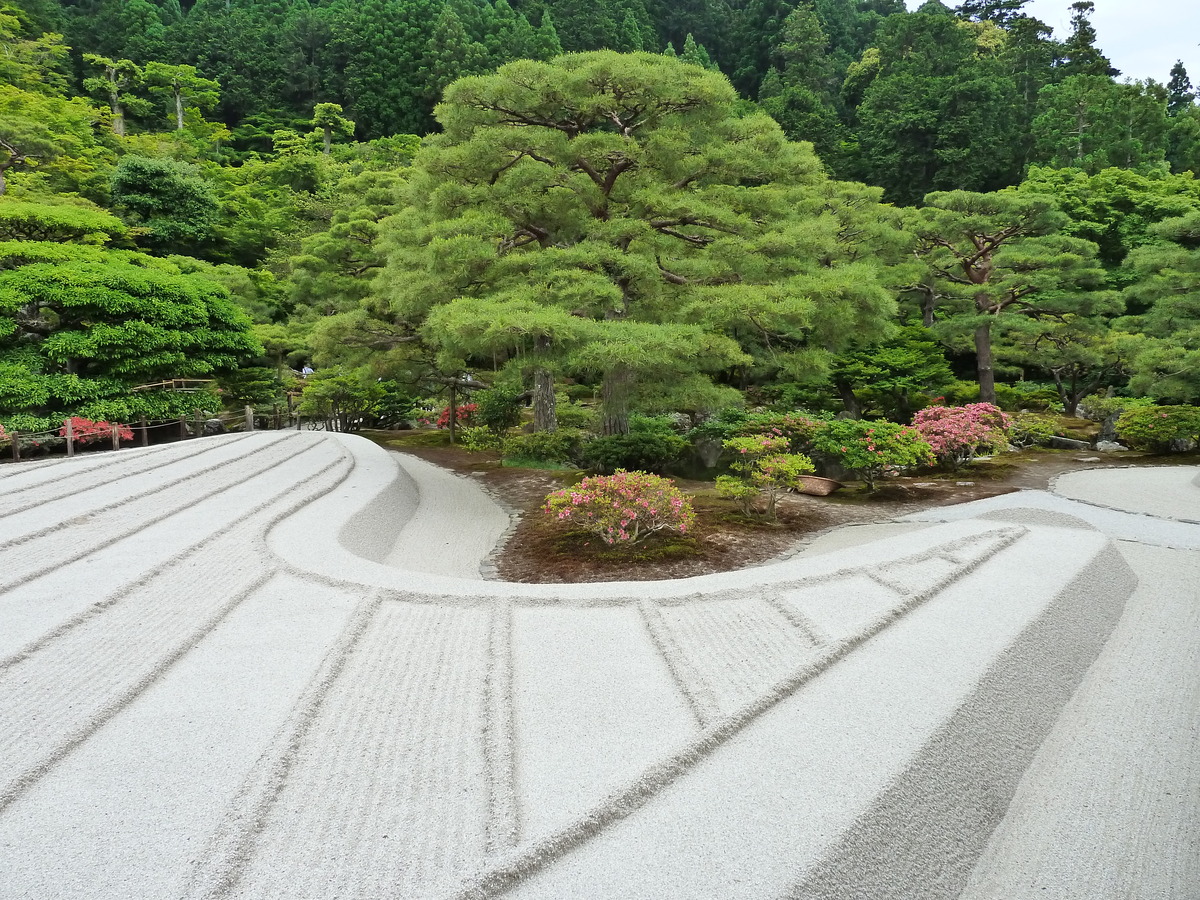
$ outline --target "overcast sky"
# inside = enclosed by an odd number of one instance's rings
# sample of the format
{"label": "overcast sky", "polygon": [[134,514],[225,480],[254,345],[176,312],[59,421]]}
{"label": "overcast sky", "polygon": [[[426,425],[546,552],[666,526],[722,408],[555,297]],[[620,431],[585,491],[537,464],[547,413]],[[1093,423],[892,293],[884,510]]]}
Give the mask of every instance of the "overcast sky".
{"label": "overcast sky", "polygon": [[[1166,83],[1173,62],[1182,59],[1194,84],[1200,81],[1200,3],[1195,0],[1094,0],[1096,9],[1091,20],[1098,34],[1097,44],[1122,73],[1121,78],[1142,79],[1150,78]],[[1069,34],[1070,0],[1032,0],[1024,11],[1054,27],[1056,37],[1062,39]],[[924,0],[908,0],[908,7],[915,8]],[[958,6],[959,0],[942,0],[950,7]]]}

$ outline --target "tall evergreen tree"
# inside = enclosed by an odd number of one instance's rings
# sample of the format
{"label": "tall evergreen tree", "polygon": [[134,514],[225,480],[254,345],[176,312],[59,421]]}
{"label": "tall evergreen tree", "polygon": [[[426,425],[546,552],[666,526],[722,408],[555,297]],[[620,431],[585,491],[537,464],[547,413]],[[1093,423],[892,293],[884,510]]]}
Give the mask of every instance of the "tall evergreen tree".
{"label": "tall evergreen tree", "polygon": [[333,37],[331,47],[342,104],[357,124],[360,134],[368,138],[400,133],[424,133],[432,129],[432,93],[421,65],[443,5],[436,0],[341,0],[331,9]]}
{"label": "tall evergreen tree", "polygon": [[1023,10],[1032,0],[964,0],[954,11],[963,18],[978,21],[990,21],[1007,28],[1016,20],[1025,17]]}
{"label": "tall evergreen tree", "polygon": [[927,260],[934,278],[944,286],[954,307],[944,329],[947,335],[970,335],[975,347],[981,402],[996,402],[993,343],[1003,329],[1035,319],[1088,311],[1096,298],[1088,293],[1103,284],[1104,274],[1096,258],[1096,246],[1090,242],[1060,235],[1067,218],[1057,210],[1053,198],[1005,192],[984,194],[958,191],[928,195],[914,226],[920,238],[919,253]]}
{"label": "tall evergreen tree", "polygon": [[1090,21],[1090,16],[1094,13],[1095,5],[1091,0],[1079,0],[1071,4],[1071,34],[1063,43],[1060,70],[1062,77],[1068,77],[1074,75],[1090,75],[1116,77],[1121,71],[1113,67],[1108,59],[1096,45],[1096,32]]}
{"label": "tall evergreen tree", "polygon": [[452,6],[444,6],[438,16],[422,57],[420,71],[425,80],[426,95],[433,104],[440,101],[443,90],[458,77],[481,73],[488,68],[489,53],[482,44],[472,39]]}
{"label": "tall evergreen tree", "polygon": [[721,75],[659,55],[602,52],[562,57],[548,64],[517,61],[493,75],[459,80],[448,91],[438,114],[446,131],[427,142],[415,163],[407,210],[391,218],[388,266],[379,283],[394,316],[416,328],[439,349],[445,372],[461,371],[470,359],[521,350],[525,364],[537,370],[536,403],[553,403],[552,370],[601,372],[605,432],[625,432],[634,391],[655,384],[677,385],[708,373],[750,363],[765,342],[775,366],[818,367],[832,349],[883,330],[892,304],[881,284],[873,247],[841,219],[865,207],[868,222],[888,217],[869,194],[852,203],[824,179],[807,146],[789,143],[769,117],[737,114],[735,92]]}
{"label": "tall evergreen tree", "polygon": [[1167,86],[1167,114],[1173,117],[1194,105],[1196,100],[1196,95],[1186,69],[1181,61],[1177,61],[1172,68]]}
{"label": "tall evergreen tree", "polygon": [[856,112],[862,171],[868,181],[884,187],[890,200],[913,204],[931,189],[968,188],[979,191],[993,190],[1016,182],[1021,168],[1015,84],[1005,69],[999,44],[978,41],[974,30],[966,26],[945,7],[931,2],[915,13],[890,16],[880,28],[877,63],[863,69],[862,78],[868,83]]}
{"label": "tall evergreen tree", "polygon": [[1057,84],[1048,85],[1040,92],[1037,116],[1032,125],[1035,161],[1057,167],[1073,167],[1095,172],[1107,167],[1144,168],[1160,165],[1165,157],[1168,124],[1166,91],[1154,82],[1119,84],[1104,75],[1074,75]]}

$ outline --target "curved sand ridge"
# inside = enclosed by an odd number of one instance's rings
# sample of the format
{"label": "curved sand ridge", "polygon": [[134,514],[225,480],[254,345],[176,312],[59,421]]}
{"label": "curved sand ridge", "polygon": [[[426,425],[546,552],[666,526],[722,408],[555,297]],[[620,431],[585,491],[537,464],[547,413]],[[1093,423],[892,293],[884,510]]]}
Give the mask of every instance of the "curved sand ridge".
{"label": "curved sand ridge", "polygon": [[[1062,783],[1063,756],[1079,704],[1137,579],[1111,538],[1072,513],[1126,515],[1062,500],[1067,510],[991,507],[852,547],[837,545],[758,569],[670,582],[523,586],[478,580],[479,567],[508,518],[468,481],[346,435],[261,433],[0,472],[0,798],[0,896],[25,897],[830,897],[991,897],[989,879],[1025,868],[1036,855],[1018,839],[1032,826],[1015,816]],[[1138,652],[1135,627],[1123,650],[1126,665]],[[1163,545],[1192,539],[1171,531]]]}

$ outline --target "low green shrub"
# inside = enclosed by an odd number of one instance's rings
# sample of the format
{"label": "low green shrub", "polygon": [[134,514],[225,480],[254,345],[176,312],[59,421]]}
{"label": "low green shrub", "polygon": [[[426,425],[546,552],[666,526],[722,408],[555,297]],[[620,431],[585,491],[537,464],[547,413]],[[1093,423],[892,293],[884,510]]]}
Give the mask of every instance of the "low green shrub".
{"label": "low green shrub", "polygon": [[[1048,396],[1042,389],[1034,390],[1024,387],[1018,388],[1012,384],[997,382],[995,386],[996,406],[1003,410],[1017,410],[1023,408],[1033,408],[1046,409],[1058,403],[1059,399],[1053,388]],[[979,403],[980,389],[977,382],[957,380],[947,386],[944,392],[944,405],[952,407]]]}
{"label": "low green shrub", "polygon": [[838,419],[820,423],[813,433],[812,444],[815,451],[837,461],[845,468],[859,473],[869,490],[874,490],[876,482],[888,471],[928,464],[934,461],[932,449],[914,428],[885,421]]}
{"label": "low green shrub", "polygon": [[581,429],[586,429],[592,426],[595,416],[594,410],[588,407],[570,400],[565,393],[558,393],[556,397],[556,415],[557,423],[560,428]]}
{"label": "low green shrub", "polygon": [[1013,406],[1000,405],[1005,408],[1016,410],[1046,411],[1054,409],[1061,409],[1061,398],[1055,386],[1046,382],[1020,381],[1007,386],[1012,393]]}
{"label": "low green shrub", "polygon": [[487,427],[498,438],[510,429],[520,424],[522,413],[524,392],[518,387],[507,385],[498,385],[489,389],[478,391],[471,397],[477,407],[474,418],[477,424]]}
{"label": "low green shrub", "polygon": [[1133,448],[1155,452],[1169,452],[1174,441],[1200,441],[1200,408],[1191,406],[1158,406],[1131,409],[1122,414],[1116,424],[1117,434],[1121,441]]}
{"label": "low green shrub", "polygon": [[503,454],[506,459],[525,459],[538,462],[563,464],[575,461],[579,453],[580,433],[573,429],[560,428],[552,432],[545,431],[513,436],[503,442]]}
{"label": "low green shrub", "polygon": [[457,440],[461,447],[470,452],[476,452],[501,449],[503,437],[497,434],[490,428],[484,425],[476,426],[466,426],[456,429]]}
{"label": "low green shrub", "polygon": [[727,409],[688,432],[688,438],[694,442],[706,439],[716,439],[723,442],[738,437],[765,435],[787,438],[790,452],[800,452],[808,447],[813,432],[822,418],[800,411],[784,413],[759,412],[749,413],[740,409]]}
{"label": "low green shrub", "polygon": [[660,430],[632,430],[627,434],[596,437],[582,445],[581,460],[587,468],[604,473],[612,473],[619,469],[655,472],[661,473],[669,466],[678,461],[689,445],[686,440],[673,432]]}
{"label": "low green shrub", "polygon": [[1008,441],[1018,448],[1024,448],[1049,445],[1050,439],[1058,433],[1058,424],[1054,418],[1037,413],[1026,412],[1013,414],[1009,417],[1010,423],[1008,431]]}
{"label": "low green shrub", "polygon": [[1093,395],[1083,400],[1079,405],[1079,414],[1083,417],[1092,421],[1104,422],[1111,418],[1120,416],[1124,413],[1133,409],[1152,408],[1157,406],[1151,398],[1110,397],[1099,395]]}

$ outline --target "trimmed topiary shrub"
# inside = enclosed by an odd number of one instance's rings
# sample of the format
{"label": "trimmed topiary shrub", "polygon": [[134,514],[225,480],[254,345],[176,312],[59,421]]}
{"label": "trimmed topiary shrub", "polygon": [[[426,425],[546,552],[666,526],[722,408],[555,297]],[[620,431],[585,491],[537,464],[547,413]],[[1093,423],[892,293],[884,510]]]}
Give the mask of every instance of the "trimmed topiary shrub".
{"label": "trimmed topiary shrub", "polygon": [[1058,433],[1058,423],[1054,418],[1036,413],[1016,413],[1011,416],[1007,436],[1010,443],[1019,448],[1024,448],[1049,445],[1050,439]]}
{"label": "trimmed topiary shrub", "polygon": [[927,464],[935,460],[930,446],[915,428],[884,421],[841,419],[820,423],[814,431],[811,440],[814,450],[838,462],[846,469],[857,472],[866,484],[868,490],[873,492],[877,481],[889,471]]}
{"label": "trimmed topiary shrub", "polygon": [[1121,441],[1136,449],[1158,452],[1171,452],[1173,442],[1195,442],[1200,440],[1200,408],[1189,406],[1158,406],[1132,409],[1122,414],[1116,424],[1116,431]]}
{"label": "trimmed topiary shrub", "polygon": [[498,438],[521,422],[523,393],[519,388],[503,385],[498,385],[489,389],[477,391],[472,398],[476,406],[474,420],[476,424],[487,427]]}
{"label": "trimmed topiary shrub", "polygon": [[595,418],[594,410],[586,406],[569,400],[566,394],[560,392],[556,397],[556,413],[557,423],[560,428],[585,429],[591,427]]}
{"label": "trimmed topiary shrub", "polygon": [[527,460],[533,462],[563,464],[574,462],[579,454],[580,433],[572,429],[561,428],[552,432],[538,432],[510,437],[503,442],[503,455],[506,460]]}
{"label": "trimmed topiary shrub", "polygon": [[476,452],[500,449],[503,441],[502,437],[493,432],[491,428],[483,425],[461,427],[457,432],[457,438],[460,446],[469,452]]}
{"label": "trimmed topiary shrub", "polygon": [[553,492],[546,497],[543,511],[572,528],[597,535],[608,545],[633,545],[654,533],[666,530],[686,534],[696,519],[690,500],[667,479],[642,472],[618,471],[612,475],[586,477],[575,487]]}
{"label": "trimmed topiary shrub", "polygon": [[636,417],[631,421],[631,429],[628,434],[603,436],[587,441],[582,447],[581,458],[586,467],[600,473],[611,473],[619,470],[661,472],[678,461],[689,445],[687,441],[676,433],[668,420],[660,418]]}

